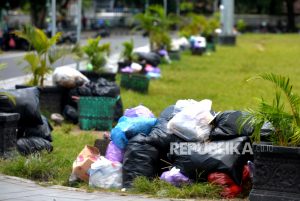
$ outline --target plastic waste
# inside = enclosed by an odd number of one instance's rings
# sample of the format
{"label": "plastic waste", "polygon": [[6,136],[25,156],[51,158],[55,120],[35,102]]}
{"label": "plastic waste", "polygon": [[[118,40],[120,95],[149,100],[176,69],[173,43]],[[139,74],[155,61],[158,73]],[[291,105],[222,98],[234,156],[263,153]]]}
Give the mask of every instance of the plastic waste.
{"label": "plastic waste", "polygon": [[13,97],[14,97],[16,104],[15,104],[10,100],[7,97],[1,96],[0,101],[0,112],[11,113],[19,113],[20,115],[19,126],[24,127],[34,127],[38,125],[42,125],[43,123],[41,116],[40,110],[39,99],[39,95],[40,93],[37,87],[31,87],[29,88],[25,88],[12,90],[8,90],[0,89],[0,92],[4,92],[8,93]]}
{"label": "plastic waste", "polygon": [[165,181],[175,186],[181,186],[183,184],[188,184],[190,182],[189,178],[183,175],[178,168],[174,167],[171,170],[163,172],[161,176],[160,175],[160,179]]}
{"label": "plastic waste", "polygon": [[66,120],[70,121],[74,124],[77,124],[78,122],[78,114],[77,110],[73,107],[69,105],[66,105],[63,111],[63,116],[64,116]]}
{"label": "plastic waste", "polygon": [[19,153],[23,155],[27,155],[39,152],[43,150],[50,152],[54,149],[53,148],[50,142],[40,137],[30,137],[26,138],[21,138],[17,140],[17,149]]}
{"label": "plastic waste", "polygon": [[144,176],[150,178],[154,177],[157,172],[158,165],[159,161],[159,152],[154,146],[145,143],[146,135],[139,134],[130,140],[127,147],[124,155],[123,166],[123,187],[127,188],[131,187],[134,179],[139,176]]}
{"label": "plastic waste", "polygon": [[203,100],[199,102],[186,107],[181,111],[176,114],[168,123],[167,127],[170,132],[185,140],[190,142],[193,141],[197,141],[202,142],[206,141],[209,137],[210,132],[212,128],[210,124],[214,117],[211,111],[212,100]]}
{"label": "plastic waste", "polygon": [[89,79],[77,70],[73,68],[69,67],[57,67],[59,68],[55,68],[52,79],[54,84],[67,88],[73,88],[77,86],[81,86],[84,83],[89,81]]}
{"label": "plastic waste", "polygon": [[213,128],[210,135],[210,139],[213,140],[223,140],[235,138],[241,136],[251,136],[254,130],[252,126],[248,123],[242,125],[243,120],[246,114],[245,112],[239,111],[227,111],[220,113],[217,115],[212,123],[213,124]]}
{"label": "plastic waste", "polygon": [[150,109],[142,105],[138,105],[140,106],[137,106],[133,108],[126,109],[124,113],[124,116],[129,117],[141,117],[150,118],[154,118],[154,114],[152,113]]}
{"label": "plastic waste", "polygon": [[227,198],[234,198],[238,196],[242,191],[242,187],[235,184],[233,180],[230,177],[224,173],[219,172],[216,172],[209,174],[208,179],[209,182],[222,186],[222,192],[220,193],[222,197]]}
{"label": "plastic waste", "polygon": [[[46,117],[42,115],[42,119],[43,123],[42,125],[35,126],[37,127],[24,128],[24,137],[30,137],[34,136],[36,137],[40,137],[44,139],[50,141],[48,142],[52,142],[52,139],[51,132],[53,129],[51,125]],[[20,128],[19,129],[20,131]]]}
{"label": "plastic waste", "polygon": [[106,158],[111,161],[118,162],[122,163],[124,155],[124,150],[122,150],[119,148],[111,141],[108,145],[106,152],[105,157]]}
{"label": "plastic waste", "polygon": [[151,52],[136,52],[137,57],[138,55],[138,60],[142,62],[144,61],[148,64],[151,64],[153,66],[158,66],[160,63],[160,57],[157,53]]}
{"label": "plastic waste", "polygon": [[119,119],[118,123],[111,131],[111,139],[117,147],[124,150],[128,142],[128,139],[130,139],[140,133],[147,135],[150,133],[151,129],[155,124],[156,122],[156,118],[152,118],[138,117],[132,118],[123,116]]}
{"label": "plastic waste", "polygon": [[182,173],[191,179],[198,179],[199,175],[197,173],[201,172],[203,174],[200,176],[204,176],[212,172],[221,172],[225,173],[232,178],[232,179],[236,184],[240,185],[242,181],[243,172],[243,168],[247,161],[251,159],[251,146],[249,137],[243,136],[245,137],[240,137],[229,140],[208,142],[206,143],[196,143],[194,147],[190,147],[190,153],[182,152],[185,151],[178,146],[172,147],[173,152],[169,154],[171,161],[174,161],[173,166],[179,168]]}
{"label": "plastic waste", "polygon": [[89,178],[89,186],[103,188],[121,188],[122,186],[122,164],[118,162],[113,162],[109,160],[102,156],[99,159],[92,164],[90,169],[89,172],[90,177]]}

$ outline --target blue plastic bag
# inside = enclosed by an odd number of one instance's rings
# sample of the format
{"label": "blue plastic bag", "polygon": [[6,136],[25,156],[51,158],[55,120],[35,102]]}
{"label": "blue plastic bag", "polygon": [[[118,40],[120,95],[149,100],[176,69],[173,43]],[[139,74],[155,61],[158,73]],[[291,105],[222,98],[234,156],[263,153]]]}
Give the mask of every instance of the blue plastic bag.
{"label": "blue plastic bag", "polygon": [[152,118],[138,117],[133,118],[122,116],[119,120],[118,124],[111,131],[111,139],[116,146],[121,149],[125,149],[126,146],[128,142],[128,140],[140,133],[147,135],[149,134],[152,128],[155,124],[157,119],[156,118]]}

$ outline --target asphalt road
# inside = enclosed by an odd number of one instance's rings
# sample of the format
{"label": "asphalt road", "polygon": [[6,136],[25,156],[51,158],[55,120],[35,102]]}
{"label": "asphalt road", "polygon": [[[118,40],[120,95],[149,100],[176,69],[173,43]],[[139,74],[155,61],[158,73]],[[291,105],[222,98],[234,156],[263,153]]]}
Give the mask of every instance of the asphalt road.
{"label": "asphalt road", "polygon": [[[20,76],[27,74],[23,70],[26,65],[26,63],[22,62],[22,58],[26,52],[23,52],[9,51],[7,52],[3,52],[0,56],[0,63],[4,63],[6,64],[6,68],[0,72],[0,80],[3,80]],[[124,41],[128,41],[132,38],[134,41],[135,48],[143,46],[147,44],[149,38],[145,38],[140,35],[111,35],[110,37],[104,38],[99,42],[101,43],[105,43],[110,42],[111,46],[111,52],[112,54],[119,53],[122,49],[122,44]],[[74,63],[76,62],[71,58],[73,57],[65,57],[55,63],[55,67]],[[83,39],[82,41],[81,39],[81,45],[87,44],[86,43],[87,39]]]}

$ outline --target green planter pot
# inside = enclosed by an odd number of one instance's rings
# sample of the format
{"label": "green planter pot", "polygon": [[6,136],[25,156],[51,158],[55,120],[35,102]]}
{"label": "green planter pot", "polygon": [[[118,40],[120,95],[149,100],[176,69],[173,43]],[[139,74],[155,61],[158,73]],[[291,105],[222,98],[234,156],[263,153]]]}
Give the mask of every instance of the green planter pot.
{"label": "green planter pot", "polygon": [[145,76],[146,75],[138,74],[132,74],[122,73],[121,76],[121,81],[120,85],[121,87],[142,93],[148,93],[149,83],[150,83],[150,79]]}

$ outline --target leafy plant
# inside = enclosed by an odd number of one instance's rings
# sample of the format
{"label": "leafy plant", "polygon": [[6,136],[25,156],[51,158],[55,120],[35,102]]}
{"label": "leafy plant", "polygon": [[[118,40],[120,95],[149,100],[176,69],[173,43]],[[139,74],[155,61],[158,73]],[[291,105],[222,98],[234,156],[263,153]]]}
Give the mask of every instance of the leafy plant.
{"label": "leafy plant", "polygon": [[206,37],[207,36],[213,35],[215,30],[219,27],[220,27],[219,14],[215,13],[212,17],[208,18],[203,15],[199,15],[194,13],[188,13],[187,15],[182,17],[180,27],[180,35],[181,35],[188,38],[193,35],[197,35],[201,34]]}
{"label": "leafy plant", "polygon": [[57,33],[54,37],[48,38],[45,33],[41,30],[30,25],[23,26],[21,31],[15,31],[14,33],[19,37],[27,40],[29,44],[33,47],[35,51],[26,54],[23,59],[28,64],[25,68],[25,71],[32,73],[33,77],[29,82],[30,85],[37,85],[44,86],[44,82],[46,75],[52,71],[52,65],[59,59],[64,56],[63,51],[56,50],[50,50],[57,42],[61,36],[61,33]]}
{"label": "leafy plant", "polygon": [[[274,132],[272,133],[270,138],[271,142],[276,145],[287,146],[295,146],[300,145],[300,116],[299,112],[300,106],[300,96],[292,92],[293,87],[290,83],[290,79],[280,75],[271,74],[262,74],[255,78],[265,80],[270,82],[274,84],[275,88],[275,96],[271,104],[268,103],[262,98],[257,109],[248,109],[249,115],[244,119],[243,123],[248,122],[254,126],[254,131],[253,138],[255,142],[260,142],[260,130],[262,126],[265,122],[270,122],[274,128]],[[282,100],[282,93],[285,97],[286,102]],[[285,106],[289,106],[289,110],[286,110]]]}
{"label": "leafy plant", "polygon": [[137,59],[135,54],[133,53],[134,47],[134,43],[132,39],[129,41],[127,41],[122,44],[123,46],[123,51],[121,53],[121,57],[122,57],[124,61],[135,61]]}
{"label": "leafy plant", "polygon": [[98,37],[94,39],[88,39],[87,45],[83,46],[83,51],[88,57],[90,63],[93,67],[93,71],[97,72],[101,72],[102,67],[106,64],[106,59],[110,52],[110,45],[111,44],[107,43],[100,45],[99,44],[101,37]]}
{"label": "leafy plant", "polygon": [[180,28],[180,35],[181,35],[188,38],[193,35],[199,35],[204,29],[207,23],[205,16],[196,14],[194,13],[189,13],[184,17],[182,18],[182,22]]}
{"label": "leafy plant", "polygon": [[171,40],[168,32],[170,28],[170,26],[174,23],[174,19],[173,21],[170,16],[165,15],[163,7],[158,5],[151,5],[146,9],[145,13],[140,13],[136,15],[135,14],[135,18],[138,22],[136,29],[140,29],[139,28],[143,30],[149,34],[149,38],[150,46],[151,50],[157,50],[161,48],[162,47],[166,47],[168,51],[169,50],[171,46],[171,44],[170,46]]}
{"label": "leafy plant", "polygon": [[237,22],[237,26],[236,24],[237,28],[237,30],[240,32],[244,32],[245,31],[247,26],[245,21],[243,19],[239,19]]}
{"label": "leafy plant", "polygon": [[[9,100],[13,102],[13,104],[16,104],[15,98],[10,94],[6,92],[0,92],[0,96],[6,96]],[[6,66],[6,64],[5,63],[1,63],[0,66],[0,71],[4,69]]]}

